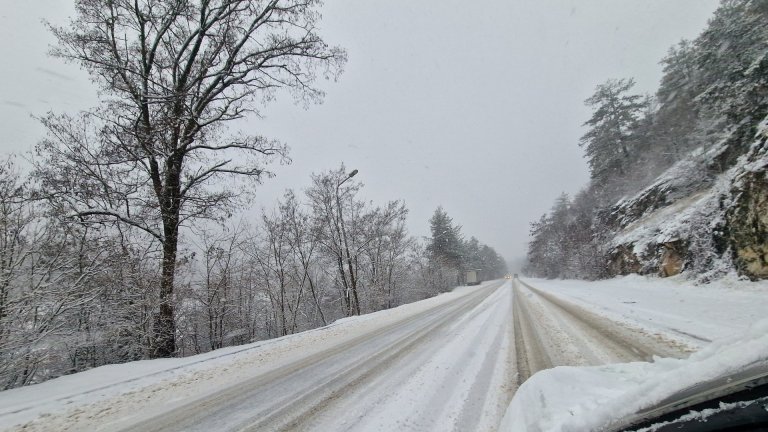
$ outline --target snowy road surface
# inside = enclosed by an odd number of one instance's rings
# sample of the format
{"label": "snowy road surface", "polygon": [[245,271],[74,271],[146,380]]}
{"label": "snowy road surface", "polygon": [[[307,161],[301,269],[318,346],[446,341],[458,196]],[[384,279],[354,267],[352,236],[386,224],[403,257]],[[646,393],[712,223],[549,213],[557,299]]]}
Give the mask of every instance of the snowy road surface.
{"label": "snowy road surface", "polygon": [[[184,359],[153,360],[99,368],[34,386],[0,392],[0,429],[24,430],[183,431],[237,430],[390,431],[495,431],[519,385],[538,370],[560,365],[592,365],[650,359],[654,356],[683,357],[707,343],[707,327],[695,325],[702,311],[712,304],[696,296],[714,296],[713,292],[682,284],[669,292],[667,300],[653,305],[653,314],[641,312],[662,294],[650,288],[659,280],[627,279],[629,294],[594,283],[577,282],[568,290],[558,281],[494,281],[472,288],[464,287],[432,299],[373,314],[341,320],[325,328],[241,347],[234,347]],[[764,290],[736,294],[733,306],[720,295],[721,310],[720,319],[735,318],[734,330],[742,325],[735,317],[744,315],[743,302],[758,311],[767,306]],[[683,308],[677,297],[689,300]]]}
{"label": "snowy road surface", "polygon": [[677,338],[658,333],[651,333],[640,327],[612,320],[544,291],[538,289],[525,282],[515,283],[514,321],[516,354],[518,369],[518,385],[537,371],[563,365],[580,366],[637,361],[650,361],[654,355],[665,357],[683,357],[694,349]]}
{"label": "snowy road surface", "polygon": [[[444,304],[319,351],[273,371],[261,374],[211,395],[200,401],[195,401],[141,422],[127,429],[132,431],[291,430],[397,430],[408,429],[449,430],[455,425],[461,430],[486,429],[497,422],[512,393],[488,388],[487,383],[504,381],[494,374],[506,374],[507,347],[506,324],[510,302],[509,289],[500,289],[500,283],[494,283]],[[442,415],[426,416],[422,413],[442,408]]]}

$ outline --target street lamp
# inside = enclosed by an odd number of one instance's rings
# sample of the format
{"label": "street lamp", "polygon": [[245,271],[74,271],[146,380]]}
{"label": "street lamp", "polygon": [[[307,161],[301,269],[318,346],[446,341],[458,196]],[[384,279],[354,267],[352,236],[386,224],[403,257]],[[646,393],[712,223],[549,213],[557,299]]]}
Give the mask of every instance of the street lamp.
{"label": "street lamp", "polygon": [[354,170],[350,172],[346,178],[339,183],[337,185],[337,196],[338,194],[338,189],[342,184],[356,175],[359,171],[356,169],[354,169]]}
{"label": "street lamp", "polygon": [[335,192],[337,204],[338,216],[342,224],[343,229],[343,221],[341,211],[341,203],[339,190],[341,185],[356,175],[359,171],[355,169],[349,173],[344,179],[337,184]]}
{"label": "street lamp", "polygon": [[[354,310],[356,315],[360,314],[359,302],[356,288],[356,277],[353,268],[352,258],[350,253],[341,207],[341,203],[339,189],[342,184],[353,177],[358,173],[358,169],[354,169],[342,181],[337,184],[336,189],[337,212],[341,231],[344,249],[346,253],[348,270],[350,274],[350,281],[352,290],[352,302],[354,305]],[[349,298],[349,286],[347,289],[347,298]]]}

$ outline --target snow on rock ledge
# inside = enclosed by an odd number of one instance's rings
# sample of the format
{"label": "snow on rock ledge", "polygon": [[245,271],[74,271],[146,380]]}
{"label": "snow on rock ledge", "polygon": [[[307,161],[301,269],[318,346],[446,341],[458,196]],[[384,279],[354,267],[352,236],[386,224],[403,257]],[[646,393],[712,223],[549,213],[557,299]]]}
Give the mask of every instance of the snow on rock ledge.
{"label": "snow on rock ledge", "polygon": [[608,245],[610,276],[634,273],[672,276],[688,269],[706,279],[716,278],[735,268],[740,274],[754,280],[768,278],[768,119],[759,126],[750,150],[742,155],[731,168],[720,174],[710,172],[712,161],[724,152],[725,144],[719,143],[708,151],[701,150],[689,159],[680,161],[660,176],[656,182],[633,197],[619,202],[610,215],[610,221],[616,232]]}

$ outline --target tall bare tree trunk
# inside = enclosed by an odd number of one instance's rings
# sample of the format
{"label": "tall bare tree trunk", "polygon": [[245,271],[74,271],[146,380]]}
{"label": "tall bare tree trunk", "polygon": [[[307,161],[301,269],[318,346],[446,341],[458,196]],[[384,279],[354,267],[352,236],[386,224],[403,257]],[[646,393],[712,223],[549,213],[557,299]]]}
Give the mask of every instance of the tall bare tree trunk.
{"label": "tall bare tree trunk", "polygon": [[176,331],[173,302],[173,296],[178,240],[178,223],[174,223],[178,216],[168,218],[172,223],[165,224],[165,240],[163,244],[163,253],[161,279],[159,312],[156,316],[153,331],[154,339],[153,344],[154,348],[153,357],[172,357],[176,351],[175,335]]}

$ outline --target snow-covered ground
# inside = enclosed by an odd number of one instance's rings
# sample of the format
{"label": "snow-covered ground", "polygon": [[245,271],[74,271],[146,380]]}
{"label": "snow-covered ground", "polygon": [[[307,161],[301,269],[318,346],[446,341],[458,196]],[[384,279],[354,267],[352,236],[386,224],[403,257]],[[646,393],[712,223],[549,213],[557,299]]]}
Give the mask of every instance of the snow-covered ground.
{"label": "snow-covered ground", "polygon": [[561,296],[557,296],[525,281],[515,281],[514,319],[516,328],[515,343],[520,383],[537,371],[563,365],[584,366],[635,361],[648,361],[657,356],[681,358],[696,350],[696,346],[689,344],[675,334],[645,327],[629,321],[608,317],[588,304],[577,304]]}
{"label": "snow-covered ground", "polygon": [[577,432],[608,430],[612,427],[619,426],[637,412],[650,408],[685,389],[693,388],[698,384],[750,368],[768,365],[768,320],[763,320],[730,338],[719,339],[686,359],[656,358],[654,362],[638,362],[586,367],[563,366],[539,372],[521,386],[515,395],[499,429],[508,432],[544,432],[548,431]]}
{"label": "snow-covered ground", "polygon": [[669,278],[660,278],[629,275],[608,280],[592,282],[564,280],[525,279],[533,286],[590,309],[609,318],[641,326],[649,330],[674,334],[692,345],[701,346],[715,339],[730,337],[745,330],[752,324],[765,317],[768,309],[768,281],[752,282],[727,278],[707,284],[697,285],[681,276]]}
{"label": "snow-covered ground", "polygon": [[606,430],[639,411],[653,406],[668,397],[704,381],[727,375],[745,368],[768,364],[768,320],[764,319],[768,306],[768,282],[752,282],[724,279],[708,285],[695,285],[681,277],[662,279],[634,276],[628,276],[600,282],[527,280],[531,287],[610,319],[621,325],[669,338],[682,340],[685,344],[703,348],[684,359],[654,357],[654,362],[635,362],[583,367],[561,366],[539,372],[522,384],[516,393],[499,429],[507,432],[579,431]]}
{"label": "snow-covered ground", "polygon": [[727,281],[701,287],[679,278],[661,279],[633,276],[598,282],[536,280],[491,282],[472,288],[465,287],[424,301],[373,314],[341,320],[322,329],[182,359],[154,360],[102,367],[33,386],[0,392],[0,430],[134,430],[233,430],[396,431],[497,430],[523,431],[585,430],[606,424],[695,381],[768,357],[768,322],[749,329],[768,309],[768,283]]}

